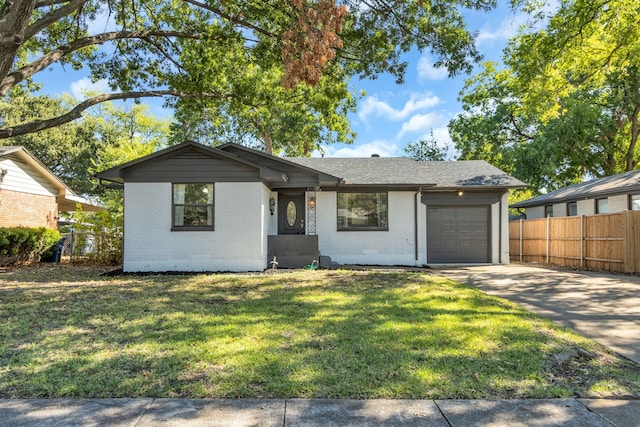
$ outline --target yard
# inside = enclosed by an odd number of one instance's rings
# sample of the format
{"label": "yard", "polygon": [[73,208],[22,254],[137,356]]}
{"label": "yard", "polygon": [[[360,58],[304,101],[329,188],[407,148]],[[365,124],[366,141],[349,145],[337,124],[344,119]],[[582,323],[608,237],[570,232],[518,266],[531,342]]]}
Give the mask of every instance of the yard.
{"label": "yard", "polygon": [[[0,271],[0,398],[70,397],[128,397],[393,398],[546,398],[598,392],[619,395],[640,393],[640,371],[637,365],[618,358],[597,344],[553,324],[510,303],[449,280],[425,273],[394,271],[281,271],[258,274],[101,276],[96,268],[57,264],[26,266]],[[574,349],[586,350],[558,365],[554,357]]]}

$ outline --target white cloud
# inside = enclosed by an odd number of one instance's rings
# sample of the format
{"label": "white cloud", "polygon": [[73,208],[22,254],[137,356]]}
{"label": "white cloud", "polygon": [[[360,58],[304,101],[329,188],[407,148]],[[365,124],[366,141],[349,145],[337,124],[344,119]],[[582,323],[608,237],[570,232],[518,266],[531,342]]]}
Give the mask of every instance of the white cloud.
{"label": "white cloud", "polygon": [[418,75],[421,79],[434,80],[440,80],[444,79],[448,77],[448,71],[444,68],[435,68],[431,59],[428,55],[424,55],[420,57],[417,65]]}
{"label": "white cloud", "polygon": [[479,32],[476,41],[477,46],[487,45],[491,46],[496,42],[501,42],[509,39],[515,36],[522,25],[526,25],[529,18],[527,14],[516,14],[505,19],[500,23],[498,28],[493,28],[486,26],[479,30]]}
{"label": "white cloud", "polygon": [[[383,157],[392,157],[401,155],[401,149],[394,143],[383,140],[379,140],[368,143],[350,146],[343,146],[339,147],[333,146],[329,146],[325,148],[325,157],[340,157],[344,158],[365,157],[371,157],[372,154],[377,154]],[[322,155],[315,150],[312,154],[313,157],[319,157]]]}
{"label": "white cloud", "polygon": [[425,114],[417,114],[413,116],[406,122],[402,124],[398,137],[400,138],[406,133],[411,133],[422,132],[433,128],[437,126],[441,126],[445,119],[443,116],[437,113],[429,113]]}
{"label": "white cloud", "polygon": [[370,96],[366,97],[358,114],[360,119],[365,120],[369,116],[377,116],[385,118],[392,121],[398,121],[403,120],[414,112],[430,108],[437,105],[441,102],[440,98],[429,93],[413,93],[410,97],[401,110],[395,109],[385,102],[380,100],[377,96]]}
{"label": "white cloud", "polygon": [[70,90],[75,99],[81,99],[86,98],[86,93],[91,92],[106,93],[110,93],[111,90],[106,79],[102,79],[95,82],[91,82],[90,78],[84,77],[79,80],[75,81],[70,84]]}

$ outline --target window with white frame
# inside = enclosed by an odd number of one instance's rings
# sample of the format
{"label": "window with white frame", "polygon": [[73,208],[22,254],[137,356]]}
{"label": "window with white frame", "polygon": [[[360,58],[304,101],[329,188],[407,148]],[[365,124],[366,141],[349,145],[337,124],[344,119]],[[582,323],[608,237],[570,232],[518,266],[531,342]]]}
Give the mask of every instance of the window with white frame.
{"label": "window with white frame", "polygon": [[214,230],[214,183],[188,183],[186,184],[173,184],[172,213],[173,218],[172,223],[172,230]]}
{"label": "window with white frame", "polygon": [[338,193],[337,198],[337,224],[338,230],[377,230],[384,231],[388,230],[388,193],[384,192],[376,193]]}
{"label": "window with white frame", "polygon": [[632,194],[634,195],[630,195],[630,210],[640,211],[640,194]]}
{"label": "window with white frame", "polygon": [[609,212],[608,205],[608,198],[599,198],[601,199],[596,199],[596,213],[599,214],[605,214]]}

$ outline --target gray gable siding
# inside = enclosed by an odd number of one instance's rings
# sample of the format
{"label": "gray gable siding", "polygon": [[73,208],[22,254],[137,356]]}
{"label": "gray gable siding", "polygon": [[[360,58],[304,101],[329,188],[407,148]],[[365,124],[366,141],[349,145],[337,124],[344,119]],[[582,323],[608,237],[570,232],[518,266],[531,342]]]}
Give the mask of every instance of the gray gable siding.
{"label": "gray gable siding", "polygon": [[196,150],[187,149],[168,154],[148,162],[137,164],[122,170],[121,177],[126,182],[256,182],[261,180],[259,168],[231,161],[225,158],[217,158],[211,155],[206,155]]}
{"label": "gray gable siding", "polygon": [[343,191],[359,191],[380,189],[393,190],[451,191],[461,189],[476,190],[485,189],[502,190],[521,187],[525,184],[483,161],[418,162],[407,157],[363,158],[281,158],[234,144],[227,144],[214,148],[188,141],[99,173],[96,178],[117,182],[180,182],[209,181],[246,182],[261,181],[274,190],[311,187]]}
{"label": "gray gable siding", "polygon": [[232,144],[226,144],[217,148],[233,154],[245,160],[270,169],[284,173],[287,177],[287,182],[272,183],[271,187],[276,189],[316,187],[322,185],[337,186],[339,182],[338,178],[334,176],[328,176],[316,170],[309,170],[296,162],[292,162],[290,158],[282,158],[268,155],[265,153]]}

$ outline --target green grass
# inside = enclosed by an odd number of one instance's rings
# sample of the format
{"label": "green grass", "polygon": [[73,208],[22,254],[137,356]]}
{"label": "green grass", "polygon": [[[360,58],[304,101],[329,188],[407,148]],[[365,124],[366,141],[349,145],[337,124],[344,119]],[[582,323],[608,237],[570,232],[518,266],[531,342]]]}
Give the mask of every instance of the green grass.
{"label": "green grass", "polygon": [[[572,396],[572,390],[623,393],[640,391],[638,366],[619,360],[598,345],[507,302],[446,279],[427,274],[407,272],[301,271],[262,274],[100,277],[94,269],[62,265],[34,265],[0,272],[0,397],[133,397],[394,398],[543,398]],[[573,348],[585,348],[598,356],[575,369],[587,370],[593,382],[553,382],[545,365],[552,355]]]}

